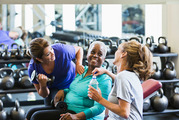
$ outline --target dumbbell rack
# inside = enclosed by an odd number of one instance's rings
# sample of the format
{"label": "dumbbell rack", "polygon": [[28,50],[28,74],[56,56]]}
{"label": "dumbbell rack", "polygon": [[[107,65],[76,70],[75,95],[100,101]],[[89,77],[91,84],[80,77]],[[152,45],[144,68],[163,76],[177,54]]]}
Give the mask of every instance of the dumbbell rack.
{"label": "dumbbell rack", "polygon": [[[168,88],[169,84],[170,86],[172,85],[173,87],[173,84],[179,82],[179,79],[175,78],[176,79],[168,80],[164,80],[166,79],[161,80],[161,79],[157,81],[160,81],[163,85],[163,87],[162,87],[164,90],[165,94],[167,97],[168,99],[170,95],[173,94],[173,91],[169,89]],[[178,54],[176,53],[162,53],[164,54],[157,53],[153,53],[153,57],[160,57],[161,62],[161,66],[162,70],[163,70],[165,66],[165,62],[166,62],[168,58],[174,57],[178,57]],[[161,112],[157,112],[153,110],[146,112],[143,113],[144,116],[151,115],[163,114],[174,113],[179,113],[179,109],[167,108],[167,109]]]}

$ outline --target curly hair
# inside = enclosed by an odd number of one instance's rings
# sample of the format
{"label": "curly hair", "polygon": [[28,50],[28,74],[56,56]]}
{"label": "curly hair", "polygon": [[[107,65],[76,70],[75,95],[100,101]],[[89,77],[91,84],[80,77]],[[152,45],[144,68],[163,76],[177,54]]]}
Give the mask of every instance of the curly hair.
{"label": "curly hair", "polygon": [[153,58],[152,54],[148,48],[144,45],[143,45],[136,41],[128,41],[130,42],[125,42],[123,45],[123,51],[127,52],[127,59],[128,67],[132,70],[138,75],[140,79],[144,81],[148,79],[154,72],[153,71],[153,67],[152,69],[153,63],[152,58]]}

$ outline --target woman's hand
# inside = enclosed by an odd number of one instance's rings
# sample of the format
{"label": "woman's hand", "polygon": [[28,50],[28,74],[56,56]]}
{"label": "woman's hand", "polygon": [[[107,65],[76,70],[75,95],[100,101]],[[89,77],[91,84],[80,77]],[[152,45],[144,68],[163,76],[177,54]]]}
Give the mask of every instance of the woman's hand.
{"label": "woman's hand", "polygon": [[63,114],[59,115],[62,117],[58,120],[79,120],[79,118],[75,115],[77,114],[65,113],[67,114]]}
{"label": "woman's hand", "polygon": [[54,107],[58,101],[64,101],[64,90],[59,90],[56,94],[54,98]]}
{"label": "woman's hand", "polygon": [[99,104],[100,100],[104,99],[103,98],[101,94],[101,91],[98,87],[98,90],[97,90],[91,86],[89,85],[88,91],[89,89],[88,93],[88,97],[89,97],[98,102]]}
{"label": "woman's hand", "polygon": [[95,68],[92,72],[92,74],[97,76],[102,74],[106,73],[106,69],[102,68]]}
{"label": "woman's hand", "polygon": [[84,71],[84,66],[80,64],[76,64],[76,72],[81,75]]}
{"label": "woman's hand", "polygon": [[43,87],[48,85],[47,84],[48,79],[46,75],[42,74],[38,74],[38,80],[39,84]]}

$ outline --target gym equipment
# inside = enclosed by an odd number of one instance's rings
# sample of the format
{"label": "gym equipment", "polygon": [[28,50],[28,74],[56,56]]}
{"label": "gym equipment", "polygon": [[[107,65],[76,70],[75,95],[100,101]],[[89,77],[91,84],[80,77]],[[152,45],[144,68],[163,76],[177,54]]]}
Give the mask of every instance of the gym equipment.
{"label": "gym equipment", "polygon": [[28,75],[28,68],[21,68],[19,69],[17,75],[18,73],[19,77],[18,83],[19,83],[21,87],[25,88],[29,88],[32,87],[32,83],[31,80]]}
{"label": "gym equipment", "polygon": [[23,47],[19,45],[17,48],[16,52],[15,53],[16,58],[19,59],[23,59],[24,57],[24,52],[22,48]]}
{"label": "gym equipment", "polygon": [[178,94],[175,90],[178,86],[179,88],[179,85],[174,85],[173,91],[174,93],[170,99],[170,103],[173,108],[178,109],[179,109],[179,92]]}
{"label": "gym equipment", "polygon": [[147,37],[146,40],[146,45],[152,53],[153,51],[154,53],[154,46],[152,45],[152,41],[151,37]]}
{"label": "gym equipment", "polygon": [[145,81],[142,83],[143,93],[143,95],[144,101],[150,98],[156,94],[157,93],[157,89],[158,90],[162,87],[162,83],[156,80],[152,79],[149,79]]}
{"label": "gym equipment", "polygon": [[159,112],[161,112],[165,110],[168,106],[168,100],[166,96],[164,95],[163,90],[161,87],[159,90],[159,95],[154,96],[151,100],[151,104],[153,109]]}
{"label": "gym equipment", "polygon": [[108,69],[109,65],[109,62],[106,60],[105,60],[102,66],[106,67],[104,68],[107,69]]}
{"label": "gym equipment", "polygon": [[151,105],[151,103],[150,99],[148,99],[144,101],[143,104],[143,111],[145,112],[149,110]]}
{"label": "gym equipment", "polygon": [[114,65],[112,67],[112,73],[117,74],[117,67],[118,66]]}
{"label": "gym equipment", "polygon": [[1,99],[0,102],[0,120],[7,120],[7,113],[3,108],[3,103]]}
{"label": "gym equipment", "polygon": [[2,43],[0,45],[0,58],[2,58],[3,50],[4,48],[5,50],[5,45],[6,44]]}
{"label": "gym equipment", "polygon": [[84,55],[86,55],[88,50],[88,44],[86,39],[80,39],[77,41],[77,45],[82,47],[84,52]]}
{"label": "gym equipment", "polygon": [[67,111],[67,107],[68,107],[66,103],[63,101],[58,101],[54,106],[54,98],[51,102],[52,107],[56,109],[64,111],[64,112]]}
{"label": "gym equipment", "polygon": [[128,40],[126,39],[120,39],[117,41],[117,45],[118,47],[121,43],[125,42],[128,42]]}
{"label": "gym equipment", "polygon": [[53,32],[51,38],[54,39],[56,39],[70,42],[74,43],[78,43],[77,42],[80,38],[80,36],[72,33],[56,32],[54,34]]}
{"label": "gym equipment", "polygon": [[[34,71],[32,72],[30,80],[32,81],[36,79],[37,79],[38,75],[37,76],[36,70],[32,70]],[[55,78],[55,76],[50,77],[52,78],[47,78],[48,80],[47,81],[47,85],[50,86],[51,86]]]}
{"label": "gym equipment", "polygon": [[151,78],[158,80],[162,77],[162,71],[158,69],[158,66],[156,62],[153,62],[153,66],[155,66],[154,72],[155,71],[153,75],[152,74]]}
{"label": "gym equipment", "polygon": [[107,49],[107,55],[110,55],[111,53],[112,44],[112,40],[108,39],[104,39],[100,40],[102,42],[106,45]]}
{"label": "gym equipment", "polygon": [[5,89],[10,89],[14,87],[14,82],[15,84],[13,76],[13,69],[11,68],[1,68],[0,71],[0,78],[1,76],[0,81],[0,85],[1,87],[0,88]]}
{"label": "gym equipment", "polygon": [[140,43],[142,44],[143,42],[143,40],[138,38],[139,37],[131,37],[129,40],[129,41],[134,40],[135,40]]}
{"label": "gym equipment", "polygon": [[136,36],[140,39],[140,43],[143,44],[143,37],[141,36]]}
{"label": "gym equipment", "polygon": [[18,100],[16,98],[15,102],[15,106],[10,112],[10,118],[13,120],[25,120],[25,110],[20,107],[20,104]]}
{"label": "gym equipment", "polygon": [[[160,53],[164,53],[168,52],[168,49],[166,37],[159,37],[158,40],[158,52]],[[160,41],[163,40],[164,40],[164,42]]]}
{"label": "gym equipment", "polygon": [[176,78],[176,74],[174,62],[170,61],[167,61],[165,65],[165,67],[163,71],[164,78],[168,80],[170,80]]}
{"label": "gym equipment", "polygon": [[2,54],[2,58],[5,60],[9,60],[11,57],[11,52],[8,51],[8,45],[5,45],[4,48],[4,50]]}
{"label": "gym equipment", "polygon": [[[15,49],[17,49],[19,45],[16,43],[12,43],[11,46],[11,55],[15,55],[16,51]],[[15,47],[14,48],[14,46],[15,46]]]}
{"label": "gym equipment", "polygon": [[0,94],[0,100],[2,100],[2,102],[12,102],[12,95],[10,94]]}

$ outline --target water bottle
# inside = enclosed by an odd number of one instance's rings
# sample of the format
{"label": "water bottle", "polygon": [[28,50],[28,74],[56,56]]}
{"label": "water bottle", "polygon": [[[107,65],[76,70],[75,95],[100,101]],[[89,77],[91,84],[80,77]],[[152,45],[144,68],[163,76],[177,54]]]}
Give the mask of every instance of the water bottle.
{"label": "water bottle", "polygon": [[90,80],[90,85],[97,90],[98,90],[98,80],[97,82],[95,74],[92,78],[91,82]]}

